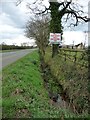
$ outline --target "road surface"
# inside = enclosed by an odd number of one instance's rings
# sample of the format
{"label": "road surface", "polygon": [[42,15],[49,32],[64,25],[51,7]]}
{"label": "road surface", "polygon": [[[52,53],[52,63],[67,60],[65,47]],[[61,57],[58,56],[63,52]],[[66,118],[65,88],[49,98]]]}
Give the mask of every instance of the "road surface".
{"label": "road surface", "polygon": [[[28,50],[23,50],[12,52],[0,53],[0,70],[1,69],[8,65],[14,62],[23,57],[34,50],[36,49],[26,49]],[[2,65],[1,64],[2,62]],[[2,66],[2,68],[1,67]]]}

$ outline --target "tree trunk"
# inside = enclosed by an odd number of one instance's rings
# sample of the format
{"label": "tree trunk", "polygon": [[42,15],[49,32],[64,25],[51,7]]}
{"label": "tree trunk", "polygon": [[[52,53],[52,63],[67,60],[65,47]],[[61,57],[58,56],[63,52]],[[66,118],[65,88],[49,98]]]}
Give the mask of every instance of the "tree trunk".
{"label": "tree trunk", "polygon": [[89,97],[90,93],[90,45],[88,48],[88,94],[89,92],[88,97],[88,114],[90,114],[90,95]]}
{"label": "tree trunk", "polygon": [[52,47],[52,57],[53,57],[58,54],[58,50],[59,46],[58,44],[53,44]]}
{"label": "tree trunk", "polygon": [[[51,14],[51,18],[52,18],[50,22],[50,32],[53,33],[61,33],[62,35],[62,27],[61,20],[60,16],[61,18],[59,11],[59,7],[57,2],[50,2]],[[53,57],[58,54],[58,52],[59,44],[53,44],[52,47],[52,57]],[[56,0],[56,1],[57,1],[58,0]]]}

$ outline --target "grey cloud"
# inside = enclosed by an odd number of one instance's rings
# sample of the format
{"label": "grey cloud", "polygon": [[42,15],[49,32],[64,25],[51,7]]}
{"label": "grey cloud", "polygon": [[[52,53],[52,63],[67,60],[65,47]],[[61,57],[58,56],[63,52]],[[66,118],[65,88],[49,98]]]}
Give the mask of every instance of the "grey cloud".
{"label": "grey cloud", "polygon": [[22,36],[22,32],[18,33],[12,33],[8,32],[10,33],[4,33],[0,35],[0,40],[5,39],[11,39],[15,38],[21,34]]}
{"label": "grey cloud", "polygon": [[[11,39],[15,38],[20,35],[24,35],[23,34],[24,29],[16,29],[16,30],[11,28],[10,30],[9,28],[7,32],[7,30],[3,31],[1,35],[0,34],[0,39]],[[11,32],[11,30],[12,30],[12,31]]]}
{"label": "grey cloud", "polygon": [[[2,2],[1,8],[2,6],[2,12],[6,14],[8,18],[9,19],[15,24],[12,24],[16,27],[17,27],[21,28],[25,26],[25,20],[26,22],[25,16],[20,10],[17,6],[14,5],[16,4],[9,2]],[[12,22],[8,22],[9,26],[11,23]],[[6,20],[6,22],[7,22],[7,21]]]}
{"label": "grey cloud", "polygon": [[14,5],[16,4],[12,2],[6,2],[6,1],[4,2],[0,0],[0,42],[2,41],[6,41],[7,38],[8,40],[12,41],[12,39],[17,38],[19,36],[24,34],[25,24],[25,23],[27,19],[26,15],[24,15],[26,14],[22,12],[24,11],[19,10],[21,9]]}
{"label": "grey cloud", "polygon": [[2,37],[3,41],[5,39],[12,39],[18,35],[19,34],[6,33],[8,34],[3,35],[3,34],[0,36],[0,40]]}

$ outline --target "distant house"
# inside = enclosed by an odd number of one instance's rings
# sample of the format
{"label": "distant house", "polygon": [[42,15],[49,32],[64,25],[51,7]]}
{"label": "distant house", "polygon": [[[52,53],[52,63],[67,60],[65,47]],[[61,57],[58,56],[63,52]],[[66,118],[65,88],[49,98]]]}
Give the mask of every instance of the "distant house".
{"label": "distant house", "polygon": [[76,45],[75,46],[76,49],[83,49],[84,47],[83,43],[82,42]]}

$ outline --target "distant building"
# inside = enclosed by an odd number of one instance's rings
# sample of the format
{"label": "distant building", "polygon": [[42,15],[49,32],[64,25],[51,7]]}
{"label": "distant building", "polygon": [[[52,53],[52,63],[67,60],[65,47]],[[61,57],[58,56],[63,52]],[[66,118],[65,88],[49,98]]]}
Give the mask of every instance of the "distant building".
{"label": "distant building", "polygon": [[83,49],[84,47],[83,43],[82,42],[76,45],[75,46],[76,49]]}
{"label": "distant building", "polygon": [[67,45],[64,44],[62,47],[64,48],[77,49],[84,49],[85,48],[85,44],[84,46],[82,42],[76,45],[73,44]]}

